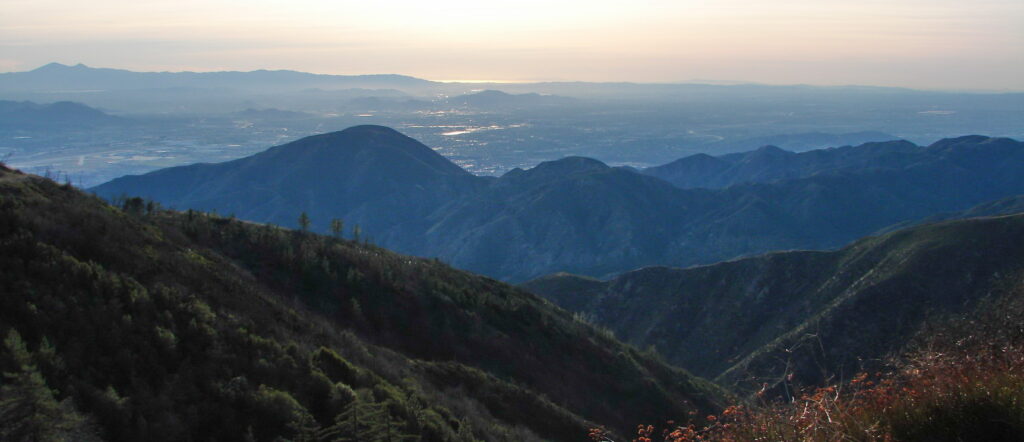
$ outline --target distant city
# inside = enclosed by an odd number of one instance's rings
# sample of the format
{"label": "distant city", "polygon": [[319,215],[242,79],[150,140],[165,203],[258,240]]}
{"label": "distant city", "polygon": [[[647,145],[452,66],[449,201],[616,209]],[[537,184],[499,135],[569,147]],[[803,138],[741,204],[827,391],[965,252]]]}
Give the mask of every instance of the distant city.
{"label": "distant city", "polygon": [[[270,72],[191,74],[144,73],[53,64],[28,72],[0,74],[0,101],[0,131],[0,159],[27,171],[61,177],[86,188],[126,174],[137,174],[174,165],[233,160],[306,136],[363,124],[386,125],[421,141],[464,168],[478,175],[496,175],[571,155],[589,156],[616,166],[648,167],[697,153],[719,154],[750,150],[767,144],[796,151],[902,138],[921,144],[969,133],[1024,138],[1024,93],[986,94],[930,92],[891,88],[676,84],[532,83],[489,84],[432,82],[401,76],[318,76],[294,72]],[[48,106],[66,100],[83,106]]]}

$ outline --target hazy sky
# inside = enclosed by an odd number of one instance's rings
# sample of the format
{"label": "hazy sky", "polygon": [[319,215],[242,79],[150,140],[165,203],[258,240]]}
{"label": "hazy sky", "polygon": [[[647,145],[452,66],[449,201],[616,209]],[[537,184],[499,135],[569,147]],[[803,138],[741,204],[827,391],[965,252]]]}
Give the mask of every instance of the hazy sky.
{"label": "hazy sky", "polygon": [[1024,0],[724,0],[720,1],[498,0],[345,1],[331,0],[124,0],[2,0],[0,7],[0,71],[26,71],[52,61],[139,70],[218,70],[287,69],[336,74],[399,73],[437,80],[561,80],[673,82],[708,80],[784,83],[892,85],[931,88],[1024,90]]}

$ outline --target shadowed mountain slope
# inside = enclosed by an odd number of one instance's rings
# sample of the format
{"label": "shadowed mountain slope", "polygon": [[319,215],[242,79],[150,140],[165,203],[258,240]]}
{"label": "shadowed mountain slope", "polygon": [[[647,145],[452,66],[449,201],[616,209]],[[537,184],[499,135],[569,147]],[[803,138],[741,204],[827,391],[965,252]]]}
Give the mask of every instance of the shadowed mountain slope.
{"label": "shadowed mountain slope", "polygon": [[[717,409],[722,393],[716,387],[623,344],[538,297],[491,279],[455,270],[439,262],[405,256],[355,242],[191,212],[179,213],[152,209],[138,199],[128,199],[119,210],[68,186],[1,168],[0,181],[0,329],[12,342],[0,356],[0,368],[7,372],[39,370],[53,400],[69,399],[68,410],[92,418],[97,432],[108,440],[244,440],[248,431],[258,440],[307,437],[307,431],[327,431],[354,406],[397,434],[413,434],[425,440],[578,440],[592,424],[605,424],[626,434],[636,421],[650,417],[679,418],[695,408],[702,412]],[[377,425],[374,435],[361,440],[384,440]],[[26,343],[24,352],[14,341]]]}
{"label": "shadowed mountain slope", "polygon": [[401,244],[407,250],[418,241],[427,215],[446,203],[472,192],[487,181],[465,171],[424,145],[389,128],[378,126],[356,126],[343,131],[308,137],[242,159],[216,164],[201,164],[164,169],[144,175],[119,178],[93,189],[105,197],[126,194],[156,200],[168,206],[184,209],[213,210],[223,214],[233,214],[243,219],[293,226],[301,212],[306,212],[312,221],[311,230],[326,231],[332,218],[342,219],[350,226],[361,225],[381,244]]}
{"label": "shadowed mountain slope", "polygon": [[989,295],[999,295],[1003,283],[1021,277],[1024,270],[1024,214],[932,224],[863,239],[835,252],[797,251],[771,254],[687,269],[654,267],[628,272],[609,281],[596,281],[566,274],[548,276],[526,283],[524,287],[613,330],[620,338],[640,346],[655,345],[666,358],[703,376],[715,377],[723,383],[759,386],[762,381],[777,383],[793,372],[800,381],[818,383],[827,375],[849,375],[856,369],[899,349],[931,315],[958,314]]}
{"label": "shadowed mountain slope", "polygon": [[481,193],[448,206],[433,219],[424,253],[436,253],[456,266],[512,279],[521,279],[549,268],[593,274],[604,274],[632,267],[659,262],[672,254],[671,241],[677,234],[672,224],[681,225],[695,213],[701,213],[714,202],[706,192],[683,192],[660,180],[605,165],[595,160],[579,157],[571,157],[543,163],[532,169],[512,171],[495,181]]}

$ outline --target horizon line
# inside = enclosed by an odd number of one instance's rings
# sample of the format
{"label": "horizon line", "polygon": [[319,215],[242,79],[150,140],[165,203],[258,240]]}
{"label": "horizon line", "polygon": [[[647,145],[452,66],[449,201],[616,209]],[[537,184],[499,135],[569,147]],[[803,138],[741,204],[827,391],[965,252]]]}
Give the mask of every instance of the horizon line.
{"label": "horizon line", "polygon": [[142,74],[221,73],[289,72],[304,74],[326,76],[352,77],[365,76],[399,76],[436,83],[449,84],[501,84],[518,85],[564,83],[601,84],[666,85],[695,85],[718,86],[810,87],[831,88],[862,88],[895,89],[911,91],[949,93],[994,94],[1007,94],[1024,93],[1024,89],[927,88],[914,88],[906,86],[859,84],[795,83],[767,83],[754,81],[734,80],[690,79],[675,81],[657,81],[607,80],[601,81],[554,79],[543,80],[537,79],[516,80],[508,79],[434,79],[405,74],[391,73],[353,74],[312,72],[286,68],[276,69],[263,68],[248,70],[220,69],[205,69],[187,68],[180,70],[134,70],[117,67],[97,67],[82,63],[68,64],[57,62],[49,62],[32,69],[21,71],[2,71],[0,75],[6,74],[29,73],[53,65],[65,68],[108,69]]}

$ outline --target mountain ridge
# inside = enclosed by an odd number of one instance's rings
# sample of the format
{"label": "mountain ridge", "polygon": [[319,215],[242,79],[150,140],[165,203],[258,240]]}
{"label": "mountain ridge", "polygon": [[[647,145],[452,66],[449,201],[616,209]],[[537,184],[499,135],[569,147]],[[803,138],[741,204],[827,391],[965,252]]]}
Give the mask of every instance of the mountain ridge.
{"label": "mountain ridge", "polygon": [[46,91],[58,86],[66,90],[107,90],[162,89],[180,87],[207,89],[251,90],[255,91],[278,90],[290,90],[297,91],[314,87],[332,88],[351,87],[364,87],[368,88],[395,87],[415,89],[434,86],[438,83],[409,76],[393,74],[347,75],[314,74],[290,70],[220,71],[206,72],[180,71],[143,72],[109,68],[95,68],[80,64],[72,66],[56,63],[50,63],[30,71],[0,73],[0,90],[26,91]]}
{"label": "mountain ridge", "polygon": [[1024,213],[927,224],[860,240],[838,251],[800,251],[780,252],[686,268],[652,267],[635,270],[606,281],[583,279],[574,275],[553,275],[522,284],[526,288],[613,330],[620,338],[639,346],[654,346],[670,361],[723,384],[757,389],[762,381],[778,386],[790,373],[805,384],[820,385],[830,375],[844,376],[863,369],[869,369],[889,354],[899,351],[903,343],[931,318],[959,314],[987,297],[999,297],[1002,283],[1024,275],[1024,250],[1019,239],[1024,238]]}
{"label": "mountain ridge", "polygon": [[72,127],[85,126],[101,126],[121,124],[126,124],[128,120],[107,113],[103,111],[77,102],[67,101],[61,101],[43,104],[30,101],[22,101],[0,100],[0,127],[18,130],[68,126]]}
{"label": "mountain ridge", "polygon": [[[922,147],[902,140],[796,154],[769,148],[726,159],[697,156],[698,163],[729,161],[743,166],[742,173],[722,174],[712,180],[738,181],[723,188],[681,188],[656,176],[608,166],[596,160],[575,156],[547,162],[526,170],[515,169],[498,178],[474,177],[420,144],[393,133],[386,141],[412,146],[429,155],[434,171],[365,148],[366,157],[355,158],[333,173],[357,178],[341,179],[320,170],[333,160],[327,157],[304,166],[285,157],[302,157],[299,147],[314,144],[323,138],[306,139],[267,150],[281,156],[281,161],[262,161],[262,154],[220,166],[185,166],[145,175],[118,179],[92,189],[102,196],[139,195],[174,207],[216,210],[250,220],[295,226],[301,211],[313,218],[313,230],[324,232],[330,219],[340,218],[350,226],[357,224],[377,243],[405,253],[440,258],[456,266],[510,281],[523,281],[560,270],[601,277],[648,265],[682,266],[712,262],[779,249],[830,249],[889,226],[920,220],[939,213],[962,211],[986,201],[1024,194],[1024,144],[1010,139],[966,137]],[[245,160],[261,164],[266,171],[241,182],[235,178]],[[420,180],[403,179],[398,163],[423,172]],[[202,169],[223,166],[231,171],[215,175]],[[290,174],[297,177],[293,182],[264,176]]]}
{"label": "mountain ridge", "polygon": [[[159,170],[146,175],[121,177],[108,183],[111,188],[130,189],[140,180],[153,179],[162,183],[144,196],[173,206],[196,195],[203,195],[187,208],[233,213],[242,218],[285,225],[295,225],[299,212],[307,212],[312,220],[312,230],[326,231],[332,218],[342,218],[351,225],[372,225],[374,235],[386,242],[390,233],[414,241],[417,229],[397,231],[399,225],[420,220],[451,198],[471,191],[485,180],[474,176],[445,159],[430,148],[389,128],[365,124],[337,132],[313,136],[275,147],[249,157],[223,163],[185,166]],[[299,201],[298,211],[283,213],[278,207],[288,201]],[[394,196],[384,204],[376,204],[375,199],[382,193]],[[347,207],[346,213],[331,213],[331,207]],[[101,186],[99,192],[114,196],[128,192],[103,191]],[[195,184],[180,186],[179,178]],[[245,193],[245,189],[257,189],[257,194]]]}

